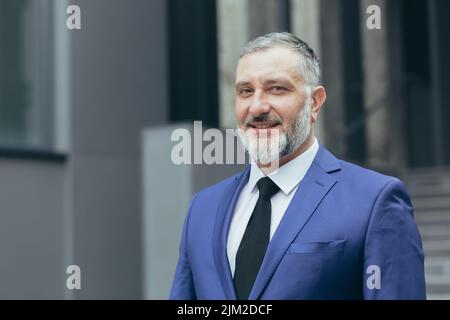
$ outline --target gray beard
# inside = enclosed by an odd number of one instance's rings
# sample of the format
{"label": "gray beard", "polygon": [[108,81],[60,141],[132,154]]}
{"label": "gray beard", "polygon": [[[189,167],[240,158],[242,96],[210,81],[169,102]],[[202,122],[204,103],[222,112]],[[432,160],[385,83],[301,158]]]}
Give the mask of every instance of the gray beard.
{"label": "gray beard", "polygon": [[312,100],[311,98],[307,98],[304,105],[290,130],[286,133],[283,133],[278,130],[278,134],[272,135],[269,140],[265,134],[261,134],[257,137],[252,136],[247,132],[239,128],[238,129],[239,136],[242,144],[249,154],[252,160],[257,163],[268,164],[280,159],[280,158],[291,154],[297,150],[300,146],[304,144],[310,134],[311,126],[310,118],[311,114]]}

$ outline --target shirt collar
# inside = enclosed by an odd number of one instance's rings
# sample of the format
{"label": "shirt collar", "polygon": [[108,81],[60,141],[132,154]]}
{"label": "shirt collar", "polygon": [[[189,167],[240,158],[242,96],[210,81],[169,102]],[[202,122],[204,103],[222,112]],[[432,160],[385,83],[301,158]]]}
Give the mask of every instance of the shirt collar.
{"label": "shirt collar", "polygon": [[[316,136],[312,145],[304,152],[295,158],[285,164],[273,172],[269,173],[268,177],[287,195],[296,187],[305,176],[315,157],[319,149],[319,145]],[[252,163],[251,170],[248,182],[248,186],[251,192],[256,192],[256,184],[260,178],[264,177],[265,175],[255,163]]]}

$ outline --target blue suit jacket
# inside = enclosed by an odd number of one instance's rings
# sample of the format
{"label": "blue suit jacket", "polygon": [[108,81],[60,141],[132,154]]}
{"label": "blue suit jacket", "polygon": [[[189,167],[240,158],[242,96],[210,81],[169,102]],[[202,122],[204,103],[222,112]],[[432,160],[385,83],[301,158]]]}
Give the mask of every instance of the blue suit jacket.
{"label": "blue suit jacket", "polygon": [[[313,163],[298,188],[284,216],[270,242],[249,299],[425,299],[424,258],[420,236],[413,217],[412,204],[403,183],[395,178],[383,175],[337,159],[321,145]],[[250,169],[249,165],[244,171],[198,193],[192,199],[183,228],[179,257],[170,295],[171,299],[237,299],[226,253],[227,235],[235,205],[241,190],[248,180]]]}

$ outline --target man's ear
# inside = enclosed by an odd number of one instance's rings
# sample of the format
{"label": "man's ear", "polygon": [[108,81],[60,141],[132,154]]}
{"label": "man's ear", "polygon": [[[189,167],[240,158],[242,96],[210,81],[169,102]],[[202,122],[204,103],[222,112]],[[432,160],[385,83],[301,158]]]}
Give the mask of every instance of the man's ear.
{"label": "man's ear", "polygon": [[326,99],[326,91],[324,87],[322,86],[319,86],[315,87],[313,92],[312,95],[312,102],[311,113],[312,123],[316,123],[318,118],[319,113]]}

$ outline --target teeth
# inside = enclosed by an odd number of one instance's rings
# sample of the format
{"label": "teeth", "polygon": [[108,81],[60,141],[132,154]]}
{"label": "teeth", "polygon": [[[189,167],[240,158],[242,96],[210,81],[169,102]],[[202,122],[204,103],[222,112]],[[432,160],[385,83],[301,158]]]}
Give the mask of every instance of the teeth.
{"label": "teeth", "polygon": [[269,125],[256,125],[253,127],[260,129],[265,129],[273,127],[277,125],[278,124],[273,124]]}

